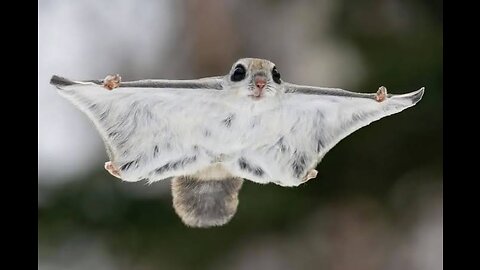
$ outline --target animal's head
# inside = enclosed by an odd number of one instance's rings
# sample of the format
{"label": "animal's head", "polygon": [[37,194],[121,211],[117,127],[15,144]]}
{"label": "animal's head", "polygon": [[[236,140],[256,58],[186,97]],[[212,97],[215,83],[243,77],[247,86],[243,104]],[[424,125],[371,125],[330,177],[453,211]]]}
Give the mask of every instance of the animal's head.
{"label": "animal's head", "polygon": [[247,96],[255,100],[259,100],[270,96],[274,96],[283,91],[283,83],[280,74],[275,66],[275,64],[267,60],[255,58],[242,58],[234,63],[230,71],[225,78],[227,84],[241,96]]}

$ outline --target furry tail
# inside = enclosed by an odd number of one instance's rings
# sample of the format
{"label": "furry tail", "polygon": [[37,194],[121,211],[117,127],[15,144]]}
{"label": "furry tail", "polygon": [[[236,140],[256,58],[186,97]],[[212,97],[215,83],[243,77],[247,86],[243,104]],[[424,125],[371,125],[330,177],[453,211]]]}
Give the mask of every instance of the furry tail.
{"label": "furry tail", "polygon": [[172,185],[173,205],[176,212],[187,226],[194,227],[205,227],[220,226],[229,222],[236,212],[239,201],[238,195],[244,180],[240,178],[229,178],[222,180],[213,180],[209,181],[201,180],[188,176],[181,177],[177,177],[172,180]]}

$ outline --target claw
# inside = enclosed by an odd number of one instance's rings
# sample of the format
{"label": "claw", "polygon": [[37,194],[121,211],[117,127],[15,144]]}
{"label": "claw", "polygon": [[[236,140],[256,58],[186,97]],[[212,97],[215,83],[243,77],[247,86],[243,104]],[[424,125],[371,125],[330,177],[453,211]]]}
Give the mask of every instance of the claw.
{"label": "claw", "polygon": [[377,102],[381,102],[385,100],[387,97],[387,91],[386,87],[382,86],[380,87],[379,88],[377,92],[376,91],[375,99]]}
{"label": "claw", "polygon": [[103,81],[103,85],[106,89],[111,90],[112,90],[115,88],[119,87],[121,80],[121,76],[118,74],[114,75],[107,75]]}

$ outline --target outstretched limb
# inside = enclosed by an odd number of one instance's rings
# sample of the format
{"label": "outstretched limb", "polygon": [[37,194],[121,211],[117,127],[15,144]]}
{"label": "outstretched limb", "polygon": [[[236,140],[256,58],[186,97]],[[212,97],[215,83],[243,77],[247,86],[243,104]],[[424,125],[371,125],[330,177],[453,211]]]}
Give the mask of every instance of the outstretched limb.
{"label": "outstretched limb", "polygon": [[385,100],[387,97],[387,91],[386,87],[382,86],[381,85],[375,95],[375,99],[377,102],[381,102]]}

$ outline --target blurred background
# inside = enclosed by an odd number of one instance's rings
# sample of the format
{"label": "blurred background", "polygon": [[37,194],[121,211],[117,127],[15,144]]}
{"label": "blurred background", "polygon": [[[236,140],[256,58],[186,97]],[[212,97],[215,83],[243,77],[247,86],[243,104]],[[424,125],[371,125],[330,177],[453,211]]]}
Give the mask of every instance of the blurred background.
{"label": "blurred background", "polygon": [[[321,0],[317,1],[249,0],[208,0],[78,1],[40,0],[38,8],[38,269],[311,269],[358,270],[443,269],[443,82],[443,3],[435,0]],[[169,180],[153,184],[120,182],[103,170],[103,165],[107,158],[100,136],[86,117],[58,95],[48,83],[52,73],[75,79],[99,79],[116,72],[125,80],[152,78],[186,79],[225,74],[235,60],[242,57],[260,57],[275,62],[284,80],[295,83],[342,88],[360,92],[374,92],[383,84],[392,93],[406,93],[426,86],[425,96],[417,106],[374,123],[350,135],[330,151],[319,165],[317,178],[297,188],[284,188],[272,184],[262,185],[245,182],[240,194],[240,204],[236,215],[227,226],[211,229],[190,229],[184,226],[173,210]]]}

